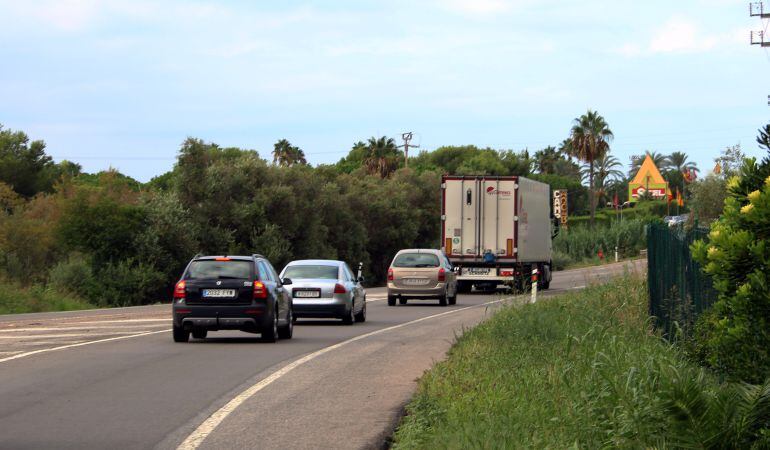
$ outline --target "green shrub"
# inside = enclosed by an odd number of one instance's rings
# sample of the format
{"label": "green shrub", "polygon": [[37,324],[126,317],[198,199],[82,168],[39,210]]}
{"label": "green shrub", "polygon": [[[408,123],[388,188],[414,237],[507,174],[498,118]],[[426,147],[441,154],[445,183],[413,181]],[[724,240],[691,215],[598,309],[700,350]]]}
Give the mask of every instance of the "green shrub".
{"label": "green shrub", "polygon": [[40,285],[29,287],[24,287],[15,282],[0,279],[0,314],[10,314],[87,309],[94,308],[94,305],[76,296]]}
{"label": "green shrub", "polygon": [[767,448],[770,419],[770,385],[723,384],[709,372],[692,364],[679,349],[652,333],[648,319],[646,281],[637,277],[624,277],[612,283],[530,305],[506,307],[459,338],[446,361],[437,364],[421,378],[418,389],[395,436],[394,449],[437,448]]}
{"label": "green shrub", "polygon": [[624,220],[623,222],[615,223],[607,227],[598,227],[594,230],[584,227],[576,227],[561,231],[553,242],[554,254],[561,258],[568,257],[570,262],[575,263],[588,259],[595,259],[600,249],[606,258],[613,258],[616,245],[621,258],[632,257],[638,255],[640,250],[646,247],[646,241],[645,226],[648,221],[640,220]]}
{"label": "green shrub", "polygon": [[745,160],[739,176],[732,178],[728,184],[728,195],[721,218],[712,224],[708,244],[701,241],[693,245],[693,256],[712,278],[714,287],[718,293],[718,299],[710,312],[699,319],[696,328],[696,354],[708,365],[727,374],[733,378],[754,382],[762,380],[770,374],[770,273],[768,269],[770,262],[770,163],[770,155],[759,164],[753,158]]}
{"label": "green shrub", "polygon": [[103,266],[97,275],[100,282],[99,291],[91,293],[91,300],[101,305],[122,307],[139,305],[168,300],[170,291],[174,287],[166,284],[165,274],[152,266],[141,262],[137,262],[131,259],[127,259],[114,263],[109,263]]}
{"label": "green shrub", "polygon": [[93,273],[91,262],[81,254],[73,253],[67,259],[60,262],[51,269],[49,276],[49,284],[57,291],[70,293],[87,298],[91,297],[91,293],[98,290],[98,283]]}

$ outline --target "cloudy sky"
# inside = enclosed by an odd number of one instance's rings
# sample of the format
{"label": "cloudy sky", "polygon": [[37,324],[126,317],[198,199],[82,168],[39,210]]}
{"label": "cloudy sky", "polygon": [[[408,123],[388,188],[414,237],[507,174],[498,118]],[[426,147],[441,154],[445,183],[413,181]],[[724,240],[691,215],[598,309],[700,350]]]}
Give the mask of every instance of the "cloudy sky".
{"label": "cloudy sky", "polygon": [[415,142],[428,151],[442,145],[465,144],[530,151],[557,144],[567,136],[572,119],[591,108],[600,111],[616,135],[611,151],[623,162],[643,151],[686,151],[703,169],[710,169],[721,148],[740,143],[747,154],[762,155],[754,141],[757,129],[770,121],[770,51],[749,44],[749,31],[768,26],[749,16],[746,0],[636,1],[434,0],[418,1],[233,1],[229,2],[125,0],[105,1],[70,0],[36,1],[0,0],[0,124],[46,141],[53,157],[80,162],[88,172],[113,166],[143,182],[172,168],[180,142],[190,135],[223,145],[255,149],[268,158],[274,142],[282,137],[303,148],[312,164],[334,162],[345,155],[353,143],[375,135],[400,136],[401,131],[415,131]]}

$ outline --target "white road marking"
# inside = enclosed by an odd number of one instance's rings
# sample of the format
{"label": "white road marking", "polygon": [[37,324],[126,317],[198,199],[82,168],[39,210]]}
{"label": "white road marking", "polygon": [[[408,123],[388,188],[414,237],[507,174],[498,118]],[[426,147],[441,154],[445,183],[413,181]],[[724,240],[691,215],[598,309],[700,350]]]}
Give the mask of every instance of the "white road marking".
{"label": "white road marking", "polygon": [[[65,325],[59,327],[41,327],[19,328],[0,329],[0,333],[18,332],[53,331],[88,330],[93,330],[118,329],[114,325],[106,326],[85,326],[69,327]],[[129,327],[120,327],[123,328],[145,328],[165,326],[160,324],[136,324]]]}
{"label": "white road marking", "polygon": [[444,312],[363,334],[313,352],[290,363],[242,392],[206,419],[178,446],[177,450],[196,450],[208,436],[236,409],[246,401],[260,391],[296,368],[322,355],[354,342],[376,335],[435,318],[457,313],[463,311],[506,301],[515,297],[506,297],[506,298]]}
{"label": "white road marking", "polygon": [[88,339],[58,339],[50,341],[37,341],[17,342],[13,345],[19,348],[24,347],[30,347],[46,345],[61,345],[77,343],[84,342]]}
{"label": "white road marking", "polygon": [[165,330],[145,332],[126,336],[121,336],[72,344],[27,352],[4,358],[0,358],[0,363],[22,358],[38,354],[45,353],[83,346],[105,342],[127,339],[135,337],[145,336],[154,334],[163,333],[171,331],[169,328]]}
{"label": "white road marking", "polygon": [[167,318],[159,319],[135,319],[113,320],[97,320],[87,321],[69,322],[67,323],[76,324],[102,323],[124,323],[147,322],[170,322],[173,320],[169,317]]}
{"label": "white road marking", "polygon": [[[32,335],[10,336],[0,336],[0,340],[27,340],[45,338],[43,339],[56,338],[67,338],[88,336],[93,337],[97,336],[100,334],[88,333],[69,333],[65,334],[42,334]],[[103,335],[136,334],[134,331],[114,331],[107,333],[100,333]]]}

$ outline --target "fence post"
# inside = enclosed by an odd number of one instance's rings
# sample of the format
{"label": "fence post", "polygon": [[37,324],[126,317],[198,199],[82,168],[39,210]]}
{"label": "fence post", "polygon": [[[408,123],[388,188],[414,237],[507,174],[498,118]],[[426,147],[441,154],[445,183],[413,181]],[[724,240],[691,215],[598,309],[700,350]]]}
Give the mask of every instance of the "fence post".
{"label": "fence post", "polygon": [[532,271],[532,275],[531,282],[532,280],[531,299],[531,303],[536,303],[537,299],[538,281],[538,269],[536,266]]}

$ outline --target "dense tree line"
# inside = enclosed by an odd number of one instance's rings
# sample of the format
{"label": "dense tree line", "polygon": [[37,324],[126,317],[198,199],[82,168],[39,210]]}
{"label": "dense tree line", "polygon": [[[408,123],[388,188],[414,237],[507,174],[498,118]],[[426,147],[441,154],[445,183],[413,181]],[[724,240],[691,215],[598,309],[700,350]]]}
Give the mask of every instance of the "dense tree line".
{"label": "dense tree line", "polygon": [[[575,146],[592,147],[588,141],[579,144],[575,128],[558,150],[553,146],[534,152],[480,148],[472,145],[446,146],[410,157],[408,170],[394,140],[384,136],[356,142],[340,162],[313,167],[307,163],[304,151],[283,138],[274,144],[269,162],[253,150],[220,146],[190,137],[182,143],[173,169],[143,184],[114,170],[93,174],[83,173],[79,165],[66,161],[53,163],[42,141],[30,141],[26,134],[0,128],[0,277],[24,284],[44,285],[74,294],[98,304],[130,305],[162,299],[190,257],[197,253],[264,253],[278,266],[297,258],[333,258],[364,264],[365,275],[374,282],[381,281],[394,252],[405,247],[437,247],[439,238],[440,174],[528,176],[570,192],[570,212],[574,215],[590,212],[592,195],[607,195],[602,183],[616,176],[608,148],[601,146],[593,161]],[[576,125],[607,127],[600,115],[593,113],[575,120]]]}

